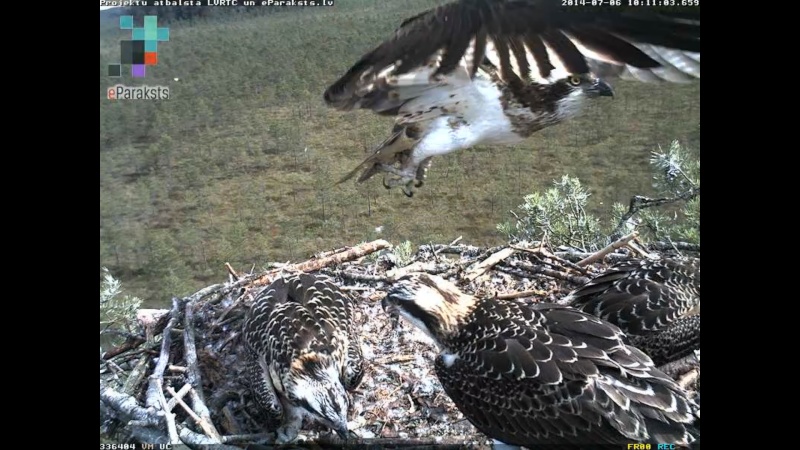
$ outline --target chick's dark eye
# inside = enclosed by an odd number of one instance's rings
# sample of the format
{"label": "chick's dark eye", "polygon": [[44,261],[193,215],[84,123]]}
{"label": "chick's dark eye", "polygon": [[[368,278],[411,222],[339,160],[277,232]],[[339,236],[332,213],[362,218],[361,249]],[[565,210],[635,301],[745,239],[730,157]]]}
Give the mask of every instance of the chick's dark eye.
{"label": "chick's dark eye", "polygon": [[571,85],[576,86],[578,86],[581,82],[580,78],[576,76],[570,76],[568,79],[568,81]]}

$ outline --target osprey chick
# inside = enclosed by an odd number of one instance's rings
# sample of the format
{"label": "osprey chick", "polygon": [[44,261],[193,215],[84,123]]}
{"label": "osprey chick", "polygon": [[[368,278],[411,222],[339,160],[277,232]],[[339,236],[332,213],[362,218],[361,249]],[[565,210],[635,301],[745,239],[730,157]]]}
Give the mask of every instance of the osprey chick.
{"label": "osprey chick", "polygon": [[308,274],[299,274],[276,280],[258,294],[244,321],[243,336],[248,358],[248,369],[252,389],[258,402],[274,421],[283,421],[277,433],[277,443],[286,443],[295,439],[305,418],[327,425],[345,439],[348,435],[347,418],[349,403],[346,391],[355,389],[361,382],[364,372],[360,343],[353,322],[353,301],[333,283]]}
{"label": "osprey chick", "polygon": [[574,307],[615,324],[627,334],[632,344],[646,353],[659,365],[678,359],[700,348],[700,260],[695,258],[675,259],[665,258],[660,260],[633,260],[617,263],[582,287],[569,294],[563,301]]}
{"label": "osprey chick", "polygon": [[530,447],[545,444],[621,444],[633,441],[687,444],[693,441],[694,406],[683,389],[667,376],[655,368],[650,358],[635,348],[625,344],[619,328],[596,317],[569,307],[552,304],[539,304],[529,307],[517,302],[474,297],[461,292],[452,284],[438,277],[422,274],[413,274],[400,279],[382,301],[386,311],[398,313],[431,336],[441,350],[435,361],[436,373],[445,390],[459,409],[477,429],[492,438],[508,444]]}
{"label": "osprey chick", "polygon": [[391,37],[366,54],[324,92],[325,103],[341,111],[363,108],[396,118],[392,134],[340,183],[364,169],[359,183],[382,171],[395,177],[384,184],[387,188],[401,185],[406,196],[413,196],[412,186],[420,187],[433,157],[480,145],[502,145],[520,143],[535,132],[578,115],[587,99],[613,95],[611,87],[602,78],[616,76],[631,80],[685,82],[700,79],[700,8],[562,6],[562,0],[461,0],[426,11],[405,20]]}

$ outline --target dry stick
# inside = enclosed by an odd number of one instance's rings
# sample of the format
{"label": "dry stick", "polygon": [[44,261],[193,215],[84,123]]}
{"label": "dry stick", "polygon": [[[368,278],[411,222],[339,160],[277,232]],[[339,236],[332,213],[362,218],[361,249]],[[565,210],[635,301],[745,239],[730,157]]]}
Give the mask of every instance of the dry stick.
{"label": "dry stick", "polygon": [[148,355],[143,355],[135,367],[129,375],[123,387],[123,391],[127,394],[133,395],[144,378],[147,370],[147,366],[150,359]]}
{"label": "dry stick", "polygon": [[227,443],[245,441],[255,441],[269,439],[273,437],[273,434],[269,433],[259,433],[255,434],[239,434],[224,436],[222,437],[223,443]]}
{"label": "dry stick", "polygon": [[492,267],[509,257],[516,251],[513,248],[507,247],[493,254],[481,262],[474,264],[468,269],[468,273],[465,277],[468,281],[473,281],[483,274]]}
{"label": "dry stick", "polygon": [[[548,268],[541,265],[535,265],[525,261],[512,261],[510,265],[513,267],[517,267],[531,274],[541,274],[550,277],[570,282],[570,283],[582,285],[589,282],[589,278],[587,277],[570,274]],[[501,270],[499,265],[497,270]]]}
{"label": "dry stick", "polygon": [[257,286],[270,284],[275,279],[283,272],[311,272],[319,270],[325,267],[361,258],[377,251],[391,247],[390,243],[384,240],[377,240],[366,243],[350,248],[343,252],[321,258],[309,260],[299,263],[286,266],[279,270],[273,270],[260,275],[255,279],[250,282],[242,283],[248,279],[246,277],[234,284],[234,286],[251,284],[253,286]]}
{"label": "dry stick", "polygon": [[450,263],[445,263],[425,262],[419,261],[403,267],[392,269],[386,273],[388,279],[387,282],[391,282],[413,272],[425,272],[431,274],[440,274],[452,268]]}
{"label": "dry stick", "polygon": [[525,290],[527,291],[512,292],[500,294],[497,294],[495,298],[503,300],[537,296],[545,296],[549,294],[545,291],[537,290]]}
{"label": "dry stick", "polygon": [[171,408],[169,407],[163,392],[162,379],[156,379],[156,384],[158,385],[159,399],[161,405],[163,409],[164,416],[167,424],[167,428],[170,441],[170,444],[179,444],[181,443],[175,422],[175,414],[171,412]]}
{"label": "dry stick", "polygon": [[210,422],[196,414],[183,399],[177,397],[177,394],[172,387],[167,386],[166,390],[177,400],[178,406],[179,404],[212,441],[208,443],[221,443],[221,438],[219,434]]}
{"label": "dry stick", "polygon": [[614,239],[622,235],[627,223],[635,214],[644,209],[658,206],[683,200],[690,200],[701,194],[699,185],[675,197],[653,199],[641,196],[633,196],[630,201],[628,211],[621,216],[620,220],[612,233],[609,238]]}
{"label": "dry stick", "polygon": [[401,355],[391,355],[386,357],[378,358],[374,359],[372,363],[381,365],[386,364],[400,363],[412,361],[417,358],[413,355]]}
{"label": "dry stick", "polygon": [[471,446],[460,440],[437,440],[433,438],[390,438],[350,439],[344,440],[334,435],[322,435],[316,441],[317,444],[334,446],[339,447],[362,447],[366,448],[381,447],[429,447],[439,449],[463,449]]}
{"label": "dry stick", "polygon": [[205,433],[214,439],[219,439],[220,435],[214,427],[210,419],[210,413],[204,402],[202,391],[202,381],[197,359],[194,328],[194,303],[190,302],[186,305],[184,328],[184,346],[185,358],[187,366],[187,381],[193,386],[193,390],[189,392],[192,397],[193,406],[208,426],[204,428]]}
{"label": "dry stick", "polygon": [[239,280],[241,278],[239,275],[228,262],[225,262],[224,264],[229,273],[235,280]]}
{"label": "dry stick", "polygon": [[627,243],[627,247],[631,249],[642,257],[645,258],[650,258],[651,256],[649,252],[648,252],[637,244],[635,240],[633,240]]}
{"label": "dry stick", "polygon": [[599,260],[601,260],[608,254],[612,252],[617,249],[627,245],[630,241],[637,237],[638,233],[634,231],[634,232],[622,237],[599,251],[586,258],[582,260],[577,263],[578,266],[585,266]]}
{"label": "dry stick", "polygon": [[187,370],[187,368],[182,366],[178,366],[170,364],[168,367],[168,370],[172,372],[174,372],[185,373]]}
{"label": "dry stick", "polygon": [[100,397],[101,401],[110,407],[116,412],[129,420],[136,420],[147,426],[160,426],[160,419],[157,414],[155,409],[141,407],[136,399],[129,395],[121,393],[105,385],[101,380],[100,385]]}
{"label": "dry stick", "polygon": [[124,342],[120,345],[107,351],[102,354],[101,359],[108,360],[127,351],[132,350],[136,348],[145,342],[145,339],[139,336],[128,336]]}
{"label": "dry stick", "polygon": [[[566,267],[578,271],[584,275],[587,273],[587,269],[578,265],[551,252],[546,249],[542,248],[532,249],[524,247],[514,246],[513,245],[510,247],[521,252],[533,254],[538,256],[541,255],[554,260]],[[553,264],[542,261],[542,263],[551,265]]]}
{"label": "dry stick", "polygon": [[192,388],[191,384],[187,383],[176,393],[178,394],[173,395],[173,398],[168,401],[168,410],[170,411],[177,405],[178,399],[182,399]]}
{"label": "dry stick", "polygon": [[159,403],[159,384],[155,381],[160,379],[163,385],[163,375],[169,362],[171,339],[171,331],[177,323],[179,314],[180,302],[177,298],[172,298],[173,305],[169,314],[170,318],[162,334],[162,344],[158,362],[150,378],[146,396],[146,405],[151,408],[157,409]]}

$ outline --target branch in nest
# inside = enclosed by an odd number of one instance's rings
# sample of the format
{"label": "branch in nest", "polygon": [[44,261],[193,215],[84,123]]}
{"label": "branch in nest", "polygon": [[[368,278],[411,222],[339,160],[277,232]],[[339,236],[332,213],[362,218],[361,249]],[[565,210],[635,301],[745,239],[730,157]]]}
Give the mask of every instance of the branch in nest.
{"label": "branch in nest", "polygon": [[186,305],[185,315],[184,346],[185,357],[187,368],[186,378],[188,382],[193,386],[193,390],[189,392],[192,398],[193,406],[202,419],[204,423],[200,424],[208,435],[214,439],[219,439],[220,435],[211,422],[210,417],[210,413],[204,402],[202,391],[202,381],[197,359],[194,328],[194,303],[190,302]]}
{"label": "branch in nest", "polygon": [[130,335],[126,339],[122,344],[102,354],[101,359],[108,360],[127,351],[135,349],[145,342],[145,339],[140,336]]}
{"label": "branch in nest", "polygon": [[637,237],[638,233],[634,231],[634,232],[622,237],[609,245],[588,257],[578,262],[577,265],[582,266],[586,266],[596,261],[600,261],[608,254],[619,248],[626,246],[631,241]]}
{"label": "branch in nest", "polygon": [[469,268],[465,278],[470,281],[473,281],[482,275],[488,270],[497,264],[503,261],[515,253],[515,249],[507,247],[491,255],[481,262],[474,264]]}
{"label": "branch in nest", "polygon": [[539,296],[539,297],[548,295],[548,293],[544,291],[538,290],[526,290],[528,291],[510,292],[500,294],[496,294],[495,298],[503,300]]}
{"label": "branch in nest", "polygon": [[159,383],[155,382],[160,379],[163,384],[163,375],[169,363],[172,330],[177,323],[179,319],[181,301],[174,297],[172,300],[173,305],[169,315],[169,320],[162,334],[162,344],[158,362],[151,376],[146,395],[146,405],[151,408],[155,408],[160,404],[159,395],[164,393],[159,393]]}
{"label": "branch in nest", "polygon": [[135,420],[141,422],[143,425],[156,427],[160,425],[160,419],[155,408],[144,408],[139,405],[135,398],[129,395],[121,393],[105,385],[101,380],[100,385],[100,397],[101,401],[110,407],[126,421]]}
{"label": "branch in nest", "polygon": [[[173,388],[168,386],[166,389],[177,401],[177,402],[204,432],[210,439],[205,443],[221,443],[222,441],[221,437],[211,422],[205,418],[200,416],[182,399],[178,398],[176,393]],[[180,439],[184,439],[182,435]],[[193,390],[189,392],[194,392]]]}
{"label": "branch in nest", "polygon": [[549,277],[566,281],[574,284],[583,285],[589,282],[589,278],[587,277],[574,275],[551,269],[542,265],[535,265],[525,261],[512,261],[510,265],[512,267],[516,267],[526,272],[533,274],[541,274]]}
{"label": "branch in nest", "polygon": [[633,196],[630,201],[628,211],[622,215],[618,224],[612,233],[609,238],[613,240],[618,238],[623,235],[623,230],[625,230],[627,222],[636,214],[640,211],[647,208],[659,206],[680,201],[685,201],[693,199],[700,194],[700,187],[698,186],[680,194],[674,197],[653,199],[642,196]]}
{"label": "branch in nest", "polygon": [[451,269],[452,265],[448,263],[444,263],[426,262],[418,261],[403,267],[393,269],[387,272],[388,281],[396,280],[412,272],[424,272],[436,275],[441,274]]}
{"label": "branch in nest", "polygon": [[[273,270],[261,275],[250,283],[245,283],[253,286],[268,285],[283,272],[313,272],[332,265],[336,265],[363,257],[375,252],[391,247],[390,243],[384,240],[377,240],[350,248],[342,252],[321,258],[308,260],[304,262],[295,264],[289,265],[279,270]],[[246,278],[240,281],[246,281]]]}

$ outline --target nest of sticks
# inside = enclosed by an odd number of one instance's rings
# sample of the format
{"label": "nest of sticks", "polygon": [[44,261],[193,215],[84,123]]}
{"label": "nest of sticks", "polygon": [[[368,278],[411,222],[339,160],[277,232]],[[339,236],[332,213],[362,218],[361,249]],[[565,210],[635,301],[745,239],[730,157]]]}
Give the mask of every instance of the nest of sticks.
{"label": "nest of sticks", "polygon": [[[405,448],[489,448],[491,440],[476,430],[462,415],[441,388],[432,367],[437,352],[431,340],[412,326],[385,314],[379,304],[393,280],[409,272],[427,272],[455,281],[464,292],[512,301],[535,302],[555,302],[620,259],[656,253],[666,255],[678,253],[699,256],[699,245],[656,242],[644,250],[631,234],[593,255],[572,251],[551,251],[535,243],[482,248],[454,243],[446,245],[422,245],[408,261],[399,261],[388,242],[381,240],[319,254],[300,264],[286,264],[258,274],[241,274],[228,265],[229,281],[204,288],[187,298],[174,298],[170,310],[140,310],[137,315],[140,333],[127,336],[125,342],[100,354],[100,408],[101,442],[206,445],[221,449],[264,448],[274,440],[273,430],[265,429],[266,417],[252,397],[245,377],[240,335],[241,323],[256,293],[284,273],[301,271],[329,276],[358,300],[356,316],[368,369],[361,386],[352,394],[349,426],[359,438],[345,444]],[[290,447],[311,448],[342,447],[345,443],[322,427],[313,425],[301,429],[300,441]],[[699,360],[671,367],[681,384],[699,390]],[[693,368],[682,373],[681,365]]]}

